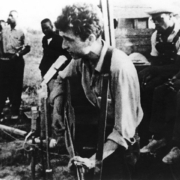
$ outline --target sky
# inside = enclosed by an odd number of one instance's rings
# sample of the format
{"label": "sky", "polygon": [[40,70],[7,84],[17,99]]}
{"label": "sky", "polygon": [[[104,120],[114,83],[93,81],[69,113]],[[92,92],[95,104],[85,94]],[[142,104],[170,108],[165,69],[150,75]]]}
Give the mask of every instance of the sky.
{"label": "sky", "polygon": [[[19,14],[19,19],[21,26],[28,27],[28,28],[40,30],[40,21],[45,18],[50,18],[54,23],[57,17],[61,12],[62,6],[63,8],[66,4],[70,4],[74,2],[80,1],[91,2],[97,4],[99,3],[99,0],[1,0],[0,13],[0,19],[2,19],[6,20],[10,10],[17,10]],[[165,1],[160,0],[110,0],[111,2],[115,1],[122,4],[124,3],[129,4],[134,1],[135,2],[136,1],[137,5],[139,3],[150,4],[150,6],[157,5],[162,5],[162,1],[164,5],[169,3],[177,5],[178,4],[180,8],[180,1],[178,0],[163,0]]]}
{"label": "sky", "polygon": [[[7,20],[8,15],[10,10],[17,10],[19,15],[19,20],[22,26],[27,27],[34,29],[40,29],[40,21],[45,18],[48,18],[52,20],[52,22],[54,22],[59,14],[60,14],[62,7],[66,5],[67,4],[79,1],[79,0],[0,0],[4,2],[1,2],[0,11],[0,19]],[[98,3],[98,0],[92,0],[90,1],[96,4]]]}

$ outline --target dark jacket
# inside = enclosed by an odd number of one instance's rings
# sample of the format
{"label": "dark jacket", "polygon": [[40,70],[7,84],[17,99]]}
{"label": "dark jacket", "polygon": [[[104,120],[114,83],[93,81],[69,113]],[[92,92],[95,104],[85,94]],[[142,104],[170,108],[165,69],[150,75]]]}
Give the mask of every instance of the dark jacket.
{"label": "dark jacket", "polygon": [[51,66],[57,59],[59,56],[63,55],[67,57],[68,58],[70,58],[70,56],[67,51],[62,48],[62,44],[63,40],[62,37],[55,33],[54,33],[51,40],[49,44],[48,45],[48,40],[46,36],[43,37],[42,41],[43,51],[43,55],[39,68],[41,71],[41,73],[42,77],[43,77]]}

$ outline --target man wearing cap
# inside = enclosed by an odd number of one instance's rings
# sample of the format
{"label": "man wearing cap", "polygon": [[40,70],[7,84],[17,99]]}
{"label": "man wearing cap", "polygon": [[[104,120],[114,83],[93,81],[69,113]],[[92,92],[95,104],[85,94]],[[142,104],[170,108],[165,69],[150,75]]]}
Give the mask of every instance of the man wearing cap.
{"label": "man wearing cap", "polygon": [[150,52],[151,57],[150,62],[151,62],[151,66],[145,69],[140,72],[140,76],[145,89],[156,87],[164,82],[165,82],[179,71],[180,63],[180,42],[179,38],[180,34],[180,27],[175,17],[176,13],[171,10],[170,9],[160,9],[149,12],[149,13],[152,17],[152,19],[155,24],[156,31],[152,34],[151,41],[151,48],[152,46],[151,53]]}
{"label": "man wearing cap", "polygon": [[[173,132],[173,141],[170,146],[172,148],[169,154],[163,158],[163,162],[167,163],[171,163],[176,161],[180,156],[179,144],[179,137],[177,137],[177,128],[173,128],[174,124],[174,120],[177,119],[176,114],[176,101],[177,91],[173,88],[175,88],[174,84],[177,84],[178,76],[175,76],[180,68],[180,42],[179,38],[180,34],[180,27],[175,17],[176,13],[170,9],[159,9],[149,12],[155,25],[156,29],[151,38],[152,49],[151,52],[151,66],[147,68],[140,72],[140,76],[142,85],[142,104],[146,106],[144,106],[144,112],[146,117],[150,115],[150,132],[154,135],[154,139],[146,146],[141,149],[141,153],[152,152],[156,152],[160,148],[169,145],[169,141],[171,141],[172,134]],[[175,127],[180,123],[177,120]]]}

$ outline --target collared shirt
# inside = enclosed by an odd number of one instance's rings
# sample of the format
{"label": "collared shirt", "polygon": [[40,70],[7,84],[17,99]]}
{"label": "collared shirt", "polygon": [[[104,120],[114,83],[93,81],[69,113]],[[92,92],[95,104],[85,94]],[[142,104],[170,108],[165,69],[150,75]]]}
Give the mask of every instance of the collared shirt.
{"label": "collared shirt", "polygon": [[27,39],[23,30],[18,26],[16,26],[16,27],[12,29],[8,27],[4,28],[2,32],[2,36],[3,52],[6,54],[14,54],[16,53],[24,47],[24,46],[29,45],[29,43]]}
{"label": "collared shirt", "polygon": [[[153,56],[158,56],[159,54],[158,49],[157,51],[156,46],[157,40],[156,42],[157,36],[157,30],[152,34],[151,39],[151,53],[149,53]],[[179,31],[180,30],[180,26],[179,23],[175,22],[175,26],[173,30],[169,36],[168,35],[167,42],[173,42],[173,40]],[[180,38],[179,38],[175,45],[175,46],[177,50],[177,55],[180,55]]]}
{"label": "collared shirt", "polygon": [[[113,49],[110,71],[109,100],[108,109],[108,113],[113,115],[115,122],[114,127],[112,133],[107,137],[128,149],[128,146],[125,139],[131,142],[131,138],[133,138],[137,127],[142,120],[143,114],[141,107],[140,100],[140,94],[139,83],[137,73],[135,68],[131,61],[125,53],[117,49]],[[104,43],[98,62],[93,70],[86,59],[72,60],[68,66],[64,70],[60,72],[58,80],[69,78],[73,76],[81,75],[81,83],[87,98],[94,106],[100,108],[100,104],[102,85],[102,73],[101,73],[103,61],[108,48],[108,46]]]}

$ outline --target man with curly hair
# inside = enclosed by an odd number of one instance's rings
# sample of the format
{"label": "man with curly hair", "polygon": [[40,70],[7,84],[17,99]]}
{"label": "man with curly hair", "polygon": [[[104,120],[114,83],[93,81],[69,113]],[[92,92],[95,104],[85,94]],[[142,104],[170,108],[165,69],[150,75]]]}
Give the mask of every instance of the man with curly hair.
{"label": "man with curly hair", "polygon": [[[103,30],[103,20],[101,12],[97,6],[91,4],[81,3],[70,5],[65,7],[55,23],[57,29],[59,29],[63,39],[62,47],[69,52],[73,59],[67,67],[62,71],[60,71],[56,82],[59,89],[59,94],[63,101],[64,95],[63,82],[68,79],[79,77],[86,97],[94,107],[99,109],[102,92],[102,77],[103,71],[102,67],[106,53],[111,48],[112,50],[112,55],[110,69],[110,83],[108,96],[111,100],[108,106],[108,113],[112,114],[114,121],[113,129],[108,136],[104,146],[103,159],[105,159],[116,152],[119,149],[126,151],[130,145],[131,145],[135,142],[135,138],[134,138],[137,127],[141,121],[143,114],[141,107],[140,100],[139,82],[136,70],[133,64],[126,54],[118,49],[110,47],[101,37]],[[89,158],[82,158],[76,155],[71,162],[80,164],[90,169],[95,168],[95,161],[96,153]],[[57,91],[56,86],[55,86],[53,91]]]}

